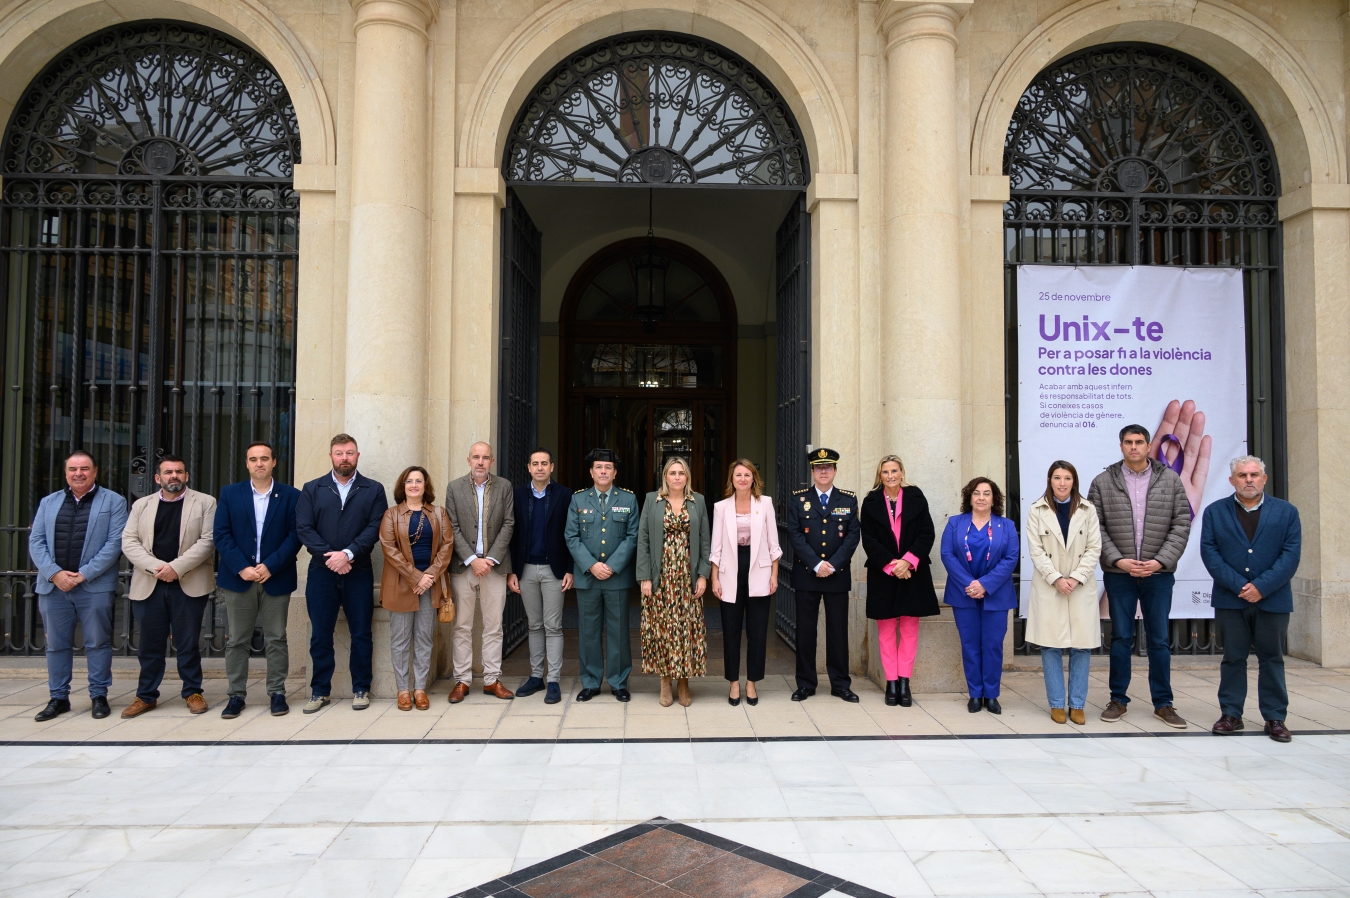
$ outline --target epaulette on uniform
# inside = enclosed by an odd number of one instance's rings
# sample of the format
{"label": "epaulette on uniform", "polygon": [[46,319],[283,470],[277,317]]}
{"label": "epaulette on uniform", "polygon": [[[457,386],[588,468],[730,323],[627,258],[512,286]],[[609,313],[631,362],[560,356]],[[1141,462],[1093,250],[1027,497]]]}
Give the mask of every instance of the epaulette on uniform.
{"label": "epaulette on uniform", "polygon": [[793,495],[801,495],[810,492],[811,488],[809,487],[794,491]]}
{"label": "epaulette on uniform", "polygon": [[856,494],[854,492],[844,489],[840,488],[839,491],[844,494],[856,498]]}
{"label": "epaulette on uniform", "polygon": [[583,489],[578,489],[574,491],[574,494],[579,494],[587,491],[591,488],[581,488]]}

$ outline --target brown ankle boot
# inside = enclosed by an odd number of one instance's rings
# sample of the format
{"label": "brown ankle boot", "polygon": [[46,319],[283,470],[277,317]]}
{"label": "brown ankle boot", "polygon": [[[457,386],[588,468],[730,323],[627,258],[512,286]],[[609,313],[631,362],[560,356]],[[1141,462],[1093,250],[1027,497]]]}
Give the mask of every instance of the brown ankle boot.
{"label": "brown ankle boot", "polygon": [[671,678],[662,676],[661,680],[660,697],[659,702],[662,707],[669,707],[675,702],[672,693],[672,685]]}
{"label": "brown ankle boot", "polygon": [[678,700],[680,705],[687,708],[692,702],[692,697],[689,688],[688,681],[685,677],[678,680]]}

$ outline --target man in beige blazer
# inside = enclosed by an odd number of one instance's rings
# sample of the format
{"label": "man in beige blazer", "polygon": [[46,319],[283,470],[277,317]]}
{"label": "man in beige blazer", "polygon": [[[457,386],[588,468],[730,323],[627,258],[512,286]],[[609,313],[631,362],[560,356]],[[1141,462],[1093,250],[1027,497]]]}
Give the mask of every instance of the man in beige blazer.
{"label": "man in beige blazer", "polygon": [[514,491],[508,479],[492,476],[493,452],[487,443],[477,442],[470,448],[469,473],[449,483],[444,504],[453,527],[455,560],[451,564],[451,584],[456,610],[452,633],[454,675],[457,682],[449,696],[450,703],[458,703],[466,697],[472,684],[472,634],[476,610],[482,610],[482,656],[484,692],[501,699],[512,699],[515,695],[500,683],[503,642],[502,621],[507,592],[507,574],[512,570],[509,547],[514,527]]}
{"label": "man in beige blazer", "polygon": [[168,636],[172,633],[184,700],[192,714],[204,713],[208,708],[202,693],[202,671],[199,645],[200,631],[206,604],[214,587],[213,554],[213,528],[216,505],[214,497],[187,488],[189,476],[182,458],[166,454],[158,460],[155,478],[160,490],[133,503],[122,538],[123,553],[133,567],[129,597],[139,634],[138,657],[141,669],[135,701],[122,712],[122,718],[134,718],[156,707],[166,664]]}

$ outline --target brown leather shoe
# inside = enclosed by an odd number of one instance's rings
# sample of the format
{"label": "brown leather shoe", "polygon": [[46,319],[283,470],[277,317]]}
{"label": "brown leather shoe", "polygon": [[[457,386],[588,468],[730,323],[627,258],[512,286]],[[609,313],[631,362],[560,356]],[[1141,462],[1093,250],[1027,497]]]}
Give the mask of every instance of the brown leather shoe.
{"label": "brown leather shoe", "polygon": [[1054,723],[1059,724],[1065,724],[1067,719],[1066,709],[1061,708],[1052,708],[1050,711],[1050,715]]}
{"label": "brown leather shoe", "polygon": [[499,699],[508,700],[514,698],[514,693],[502,685],[499,680],[490,685],[485,685],[483,691],[486,695],[494,696]]}
{"label": "brown leather shoe", "polygon": [[205,713],[208,709],[208,705],[201,693],[196,693],[186,697],[185,700],[188,710],[195,715]]}
{"label": "brown leather shoe", "polygon": [[414,690],[413,695],[413,703],[417,710],[424,711],[429,709],[430,703],[427,694],[425,690]]}
{"label": "brown leather shoe", "polygon": [[1071,722],[1082,727],[1086,723],[1084,710],[1080,708],[1071,708],[1069,711],[1069,718]]}
{"label": "brown leather shoe", "polygon": [[1222,736],[1231,735],[1244,729],[1244,723],[1241,717],[1235,717],[1223,714],[1210,730],[1213,734]]}
{"label": "brown leather shoe", "polygon": [[1264,731],[1272,740],[1283,743],[1291,742],[1292,734],[1287,728],[1284,721],[1266,721]]}
{"label": "brown leather shoe", "polygon": [[1106,722],[1116,722],[1127,713],[1127,706],[1112,699],[1102,712],[1100,719]]}
{"label": "brown leather shoe", "polygon": [[407,691],[399,691],[397,694],[397,709],[401,711],[411,711],[413,707],[411,694]]}
{"label": "brown leather shoe", "polygon": [[458,703],[464,700],[467,696],[470,690],[470,684],[463,682],[458,682],[449,694],[448,699],[449,703]]}
{"label": "brown leather shoe", "polygon": [[121,712],[121,718],[125,719],[129,719],[137,717],[153,709],[157,706],[157,701],[146,703],[137,697],[130,705]]}
{"label": "brown leather shoe", "polygon": [[1186,729],[1187,725],[1186,721],[1178,715],[1173,707],[1169,705],[1155,709],[1154,716],[1168,726],[1177,729]]}

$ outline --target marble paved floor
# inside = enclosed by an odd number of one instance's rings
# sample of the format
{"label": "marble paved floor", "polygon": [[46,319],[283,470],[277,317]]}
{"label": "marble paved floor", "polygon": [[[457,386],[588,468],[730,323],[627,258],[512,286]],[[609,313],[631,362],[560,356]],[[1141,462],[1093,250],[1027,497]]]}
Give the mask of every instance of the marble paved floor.
{"label": "marble paved floor", "polygon": [[1199,898],[1350,896],[1350,735],[1302,735],[1286,746],[1261,737],[1157,736],[1142,733],[1130,737],[1048,738],[1041,737],[504,743],[350,742],[267,744],[7,744],[0,746],[0,895],[45,896],[448,896],[644,821],[661,815],[893,896],[1134,895]]}

